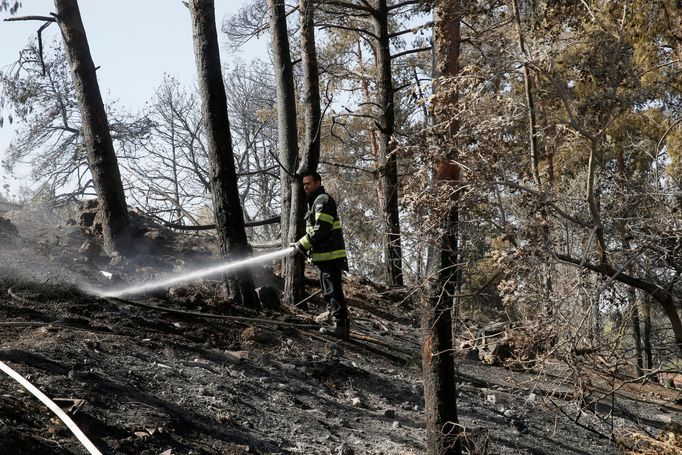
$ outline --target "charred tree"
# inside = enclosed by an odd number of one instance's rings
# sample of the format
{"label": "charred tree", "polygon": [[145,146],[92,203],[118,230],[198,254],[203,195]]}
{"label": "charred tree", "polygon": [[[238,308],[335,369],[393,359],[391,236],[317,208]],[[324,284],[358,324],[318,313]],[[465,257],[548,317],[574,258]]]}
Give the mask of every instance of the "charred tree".
{"label": "charred tree", "polygon": [[321,115],[319,81],[319,71],[315,41],[314,18],[314,0],[300,0],[299,6],[301,15],[301,60],[303,72],[303,98],[305,131],[304,132],[304,148],[301,154],[297,174],[301,175],[306,172],[317,170],[320,156],[321,122]]}
{"label": "charred tree", "polygon": [[[296,226],[303,222],[303,215],[295,205],[302,203],[300,196],[296,194],[301,188],[294,173],[298,158],[298,136],[295,88],[293,76],[293,66],[291,58],[285,4],[284,0],[268,0],[269,22],[276,86],[278,122],[278,140],[280,168],[281,200],[281,240],[284,247],[299,239],[294,235],[299,232]],[[288,304],[293,304],[302,299],[304,290],[303,281],[304,263],[302,258],[292,257],[283,259],[283,275],[285,279],[284,301]]]}
{"label": "charred tree", "polygon": [[645,369],[653,369],[653,352],[651,340],[652,331],[651,310],[650,306],[651,298],[649,295],[644,295],[642,299],[642,315],[644,319],[643,342],[644,347],[645,365]]}
{"label": "charred tree", "polygon": [[[287,18],[284,0],[268,0],[269,22],[276,87],[278,123],[278,142],[280,166],[282,215],[290,213],[291,201],[291,187],[298,154],[298,137],[296,103],[296,98],[293,74],[293,68],[288,37]],[[282,242],[285,247],[288,243],[289,216],[283,216],[281,224]]]}
{"label": "charred tree", "polygon": [[[309,171],[316,171],[318,166],[320,154],[320,138],[321,116],[319,85],[319,73],[315,43],[314,18],[314,2],[310,0],[299,1],[301,60],[303,75],[303,101],[305,130],[304,135],[303,148],[296,173],[297,177],[292,180],[291,193],[291,206],[288,238],[290,242],[294,242],[303,236],[305,232],[304,218],[305,206],[305,197],[302,187],[302,182],[299,177]],[[289,261],[287,269],[285,285],[285,299],[294,297],[298,301],[303,297],[304,267],[303,258],[297,257],[295,261]]]}
{"label": "charred tree", "polygon": [[400,232],[398,197],[398,182],[397,159],[395,153],[395,143],[393,139],[395,131],[395,108],[394,99],[395,91],[393,86],[390,45],[390,36],[388,31],[389,11],[387,0],[377,0],[375,8],[371,10],[375,39],[375,49],[377,76],[376,82],[377,92],[377,101],[380,111],[378,119],[379,135],[379,149],[382,198],[382,210],[384,218],[385,239],[384,252],[386,263],[386,273],[389,284],[396,286],[404,285],[402,270],[402,256]]}
{"label": "charred tree", "polygon": [[460,176],[460,169],[456,162],[456,147],[454,142],[458,127],[454,114],[458,96],[454,79],[459,72],[460,18],[458,3],[447,0],[438,0],[434,6],[434,24],[435,78],[438,82],[433,105],[435,121],[433,141],[444,152],[435,166],[434,186],[446,185],[452,187],[452,197],[439,212],[433,215],[440,217],[440,233],[431,239],[428,269],[429,281],[422,295],[422,329],[423,335],[422,358],[427,434],[427,454],[432,455],[461,454],[457,408],[456,368],[453,350],[453,343],[455,307],[461,272],[458,265],[459,209],[459,198],[456,186]]}
{"label": "charred tree", "polygon": [[69,61],[82,119],[81,133],[85,144],[88,163],[99,202],[101,215],[104,241],[104,249],[110,256],[130,253],[129,219],[123,186],[110,132],[107,116],[102,99],[93,62],[78,5],[77,0],[55,0],[56,20],[59,25]]}
{"label": "charred tree", "polygon": [[[213,0],[190,0],[189,7],[191,14],[195,57],[198,75],[198,82],[202,100],[202,110],[206,131],[209,172],[217,234],[222,258],[235,259],[247,256],[251,253],[246,236],[243,212],[239,196],[228,114],[226,94],[222,76]],[[237,303],[254,308],[259,307],[250,270],[241,270],[225,277],[231,299]]]}

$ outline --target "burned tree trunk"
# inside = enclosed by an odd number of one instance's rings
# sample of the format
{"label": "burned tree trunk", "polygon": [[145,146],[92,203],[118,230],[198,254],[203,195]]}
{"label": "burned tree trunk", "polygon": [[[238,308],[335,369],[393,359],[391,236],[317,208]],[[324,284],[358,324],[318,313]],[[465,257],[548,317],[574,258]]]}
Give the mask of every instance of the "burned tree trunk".
{"label": "burned tree trunk", "polygon": [[273,60],[273,66],[276,84],[278,122],[278,143],[280,164],[281,202],[282,218],[281,222],[282,242],[285,247],[288,243],[289,221],[288,215],[291,205],[291,195],[292,175],[295,169],[298,156],[298,139],[296,101],[293,73],[293,66],[290,53],[285,5],[284,0],[268,0],[269,22]]}
{"label": "burned tree trunk", "polygon": [[[301,26],[300,36],[301,50],[301,61],[303,72],[303,95],[305,128],[303,148],[296,174],[300,176],[309,171],[316,171],[319,162],[320,152],[320,136],[321,116],[319,86],[319,74],[315,44],[314,21],[314,4],[312,0],[300,0],[299,7]],[[291,206],[288,238],[291,243],[304,236],[305,231],[304,215],[305,209],[305,199],[300,178],[296,178],[292,181],[291,192]],[[294,299],[298,301],[303,297],[304,267],[303,257],[299,257],[294,261],[289,261],[287,269],[285,285],[285,299]]]}
{"label": "burned tree trunk", "polygon": [[[308,171],[316,171],[319,163],[320,153],[321,114],[319,86],[319,72],[315,42],[314,19],[314,2],[310,0],[300,0],[299,6],[301,15],[301,60],[303,72],[303,93],[305,126],[304,139],[304,148],[297,173],[302,174]],[[305,223],[301,223],[302,228]]]}
{"label": "burned tree trunk", "polygon": [[[284,247],[300,238],[295,236],[297,224],[303,222],[303,215],[295,205],[302,203],[300,196],[294,193],[301,190],[300,184],[294,173],[298,158],[298,139],[296,99],[293,75],[293,66],[290,53],[285,5],[284,0],[268,0],[272,52],[276,84],[278,123],[278,141],[280,165],[281,203],[281,239]],[[285,279],[284,302],[288,304],[294,304],[302,298],[304,289],[303,282],[304,263],[302,258],[292,257],[283,259],[283,275]]]}
{"label": "burned tree trunk", "polygon": [[395,154],[395,144],[393,140],[395,129],[395,117],[394,90],[392,78],[391,58],[388,28],[389,11],[386,0],[378,0],[376,9],[372,11],[374,33],[377,37],[375,47],[377,75],[377,103],[380,109],[380,114],[378,118],[379,128],[379,144],[380,172],[382,183],[382,210],[384,218],[385,239],[384,246],[387,279],[390,285],[403,286],[402,261],[398,199],[398,181],[397,160]]}
{"label": "burned tree trunk", "polygon": [[[227,107],[226,95],[222,76],[213,0],[191,0],[189,4],[192,22],[195,57],[198,75],[198,82],[202,100],[203,117],[206,130],[209,168],[209,177],[211,185],[217,234],[222,257],[232,259],[248,256],[251,252],[246,237],[242,207],[239,196]],[[242,270],[226,277],[230,298],[236,303],[255,308],[258,304],[250,270]]]}
{"label": "burned tree trunk", "polygon": [[90,52],[86,34],[76,0],[55,0],[56,16],[67,52],[82,119],[82,134],[85,145],[87,158],[100,206],[105,251],[110,255],[125,254],[130,251],[129,217],[117,159],[109,129],[108,121],[97,80],[96,71]]}
{"label": "burned tree trunk", "polygon": [[644,319],[643,342],[644,346],[645,366],[646,369],[653,369],[653,353],[651,339],[652,332],[651,309],[651,296],[645,294],[642,299],[642,314]]}
{"label": "burned tree trunk", "polygon": [[461,454],[457,409],[456,369],[453,348],[453,324],[456,296],[459,289],[460,272],[458,264],[459,210],[459,198],[455,187],[461,172],[455,161],[456,156],[455,135],[459,126],[454,118],[457,93],[454,78],[459,71],[460,20],[457,2],[438,0],[434,8],[434,19],[435,79],[439,80],[434,100],[434,116],[436,120],[433,139],[444,153],[440,161],[436,164],[434,185],[452,185],[452,198],[448,203],[445,215],[441,221],[441,233],[432,238],[429,254],[429,274],[431,278],[422,295],[422,327],[423,335],[422,358],[427,432],[427,454],[432,455]]}

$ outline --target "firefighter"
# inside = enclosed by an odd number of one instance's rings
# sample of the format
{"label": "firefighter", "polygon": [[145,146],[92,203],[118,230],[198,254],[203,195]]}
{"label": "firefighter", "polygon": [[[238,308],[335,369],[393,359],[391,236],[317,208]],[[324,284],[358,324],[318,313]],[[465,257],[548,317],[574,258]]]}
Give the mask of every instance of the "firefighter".
{"label": "firefighter", "polygon": [[294,254],[304,254],[320,269],[320,283],[324,299],[330,310],[334,325],[321,328],[319,332],[347,339],[349,335],[349,315],[342,287],[342,271],[348,270],[344,240],[335,200],[327,193],[322,185],[320,173],[314,172],[307,172],[302,178],[304,191],[307,198],[307,212],[305,216],[307,233],[294,244]]}

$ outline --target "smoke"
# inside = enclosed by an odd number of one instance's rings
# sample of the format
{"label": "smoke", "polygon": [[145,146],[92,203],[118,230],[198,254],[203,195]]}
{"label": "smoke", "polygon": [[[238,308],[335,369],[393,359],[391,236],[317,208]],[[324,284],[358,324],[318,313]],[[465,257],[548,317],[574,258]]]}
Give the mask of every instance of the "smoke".
{"label": "smoke", "polygon": [[128,296],[165,288],[174,285],[191,282],[199,278],[208,277],[224,273],[224,272],[233,271],[259,263],[285,256],[293,252],[293,247],[288,247],[283,249],[237,261],[215,265],[173,276],[116,290],[110,290],[97,289],[90,287],[83,288],[84,292],[101,297],[121,297]]}

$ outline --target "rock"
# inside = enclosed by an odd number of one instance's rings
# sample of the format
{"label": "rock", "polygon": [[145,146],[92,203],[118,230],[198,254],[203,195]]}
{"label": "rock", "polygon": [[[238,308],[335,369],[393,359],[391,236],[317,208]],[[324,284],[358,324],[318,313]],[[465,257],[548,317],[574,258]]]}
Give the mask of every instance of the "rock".
{"label": "rock", "polygon": [[360,407],[362,404],[360,399],[358,398],[353,398],[351,403],[353,407]]}
{"label": "rock", "polygon": [[98,217],[99,211],[99,201],[96,199],[91,199],[89,200],[85,200],[79,207],[77,211],[76,216],[79,225],[84,228],[88,229],[91,234],[102,234],[102,228],[101,221]]}
{"label": "rock", "polygon": [[509,418],[513,417],[514,414],[513,413],[510,409],[505,409],[503,413],[504,416]]}
{"label": "rock", "polygon": [[494,395],[486,395],[485,399],[487,400],[485,401],[491,404],[495,404],[496,402],[496,396]]}
{"label": "rock", "polygon": [[396,429],[400,428],[400,423],[397,421],[393,421],[392,426],[392,428]]}
{"label": "rock", "polygon": [[[129,226],[131,234],[133,238],[146,238],[157,245],[166,245],[172,240],[173,236],[171,231],[165,228],[144,214],[134,209],[128,211],[129,219]],[[83,202],[77,210],[76,216],[79,226],[92,235],[98,236],[102,236],[102,216],[100,210],[100,205],[98,199],[90,199]]]}
{"label": "rock", "polygon": [[261,305],[265,308],[273,310],[278,310],[281,306],[281,302],[278,295],[277,291],[273,288],[269,286],[264,286],[256,289],[256,292],[260,301]]}
{"label": "rock", "polygon": [[315,322],[319,324],[322,324],[329,321],[330,319],[330,313],[329,311],[325,311],[314,318]]}

